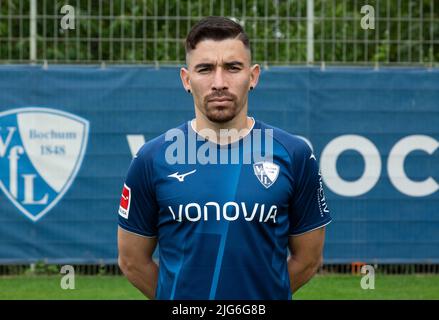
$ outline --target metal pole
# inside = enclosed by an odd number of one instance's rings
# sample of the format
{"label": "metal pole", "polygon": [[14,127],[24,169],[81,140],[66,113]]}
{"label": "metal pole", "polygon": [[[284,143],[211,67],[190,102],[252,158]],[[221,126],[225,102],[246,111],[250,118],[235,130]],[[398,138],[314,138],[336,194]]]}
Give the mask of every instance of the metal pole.
{"label": "metal pole", "polygon": [[37,58],[37,26],[36,22],[37,22],[36,18],[37,12],[37,0],[31,0],[30,3],[30,59],[31,63],[35,63]]}
{"label": "metal pole", "polygon": [[307,63],[311,65],[314,61],[314,0],[307,0]]}

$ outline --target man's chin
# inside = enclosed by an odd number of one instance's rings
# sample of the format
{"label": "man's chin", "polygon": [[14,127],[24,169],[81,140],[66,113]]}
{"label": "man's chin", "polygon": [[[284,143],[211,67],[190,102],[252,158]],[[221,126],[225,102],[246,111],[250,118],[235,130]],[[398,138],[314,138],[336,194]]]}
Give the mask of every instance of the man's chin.
{"label": "man's chin", "polygon": [[237,114],[232,114],[228,113],[224,114],[218,113],[209,113],[205,116],[209,119],[209,121],[216,123],[225,123],[230,121],[234,119],[236,115]]}
{"label": "man's chin", "polygon": [[206,110],[205,114],[207,118],[210,121],[216,123],[225,123],[230,121],[235,118],[237,114],[236,109],[229,106],[216,106],[214,107],[210,106],[205,109]]}

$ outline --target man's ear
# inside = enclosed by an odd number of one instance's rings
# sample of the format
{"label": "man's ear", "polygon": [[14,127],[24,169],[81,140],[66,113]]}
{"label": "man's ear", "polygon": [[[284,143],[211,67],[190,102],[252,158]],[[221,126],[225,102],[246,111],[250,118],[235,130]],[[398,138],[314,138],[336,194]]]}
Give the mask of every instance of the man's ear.
{"label": "man's ear", "polygon": [[185,89],[185,90],[190,92],[191,90],[190,81],[190,77],[189,72],[186,68],[182,67],[180,70],[180,75],[183,86]]}
{"label": "man's ear", "polygon": [[260,67],[258,64],[254,64],[251,68],[250,81],[250,86],[251,88],[255,88],[258,82],[260,74]]}

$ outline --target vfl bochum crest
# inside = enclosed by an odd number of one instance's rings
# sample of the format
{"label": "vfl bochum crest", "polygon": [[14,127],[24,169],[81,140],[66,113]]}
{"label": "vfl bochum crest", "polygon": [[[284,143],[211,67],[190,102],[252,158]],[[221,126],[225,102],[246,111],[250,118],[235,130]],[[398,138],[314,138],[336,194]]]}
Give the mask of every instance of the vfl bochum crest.
{"label": "vfl bochum crest", "polygon": [[72,114],[53,109],[43,108],[22,108],[0,112],[0,188],[9,200],[14,204],[16,208],[28,218],[35,222],[41,218],[54,207],[70,187],[78,172],[82,162],[87,144],[89,128],[88,121]]}
{"label": "vfl bochum crest", "polygon": [[254,164],[253,165],[254,173],[258,179],[265,188],[269,188],[272,184],[273,185],[277,178],[279,173],[279,167],[278,165],[271,162],[263,161],[262,162],[258,162]]}

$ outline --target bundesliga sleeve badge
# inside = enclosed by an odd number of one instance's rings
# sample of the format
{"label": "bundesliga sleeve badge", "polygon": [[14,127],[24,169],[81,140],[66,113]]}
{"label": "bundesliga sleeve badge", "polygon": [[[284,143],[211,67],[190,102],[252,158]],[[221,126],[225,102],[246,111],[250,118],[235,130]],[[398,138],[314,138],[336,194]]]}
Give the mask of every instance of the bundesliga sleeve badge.
{"label": "bundesliga sleeve badge", "polygon": [[122,191],[119,209],[118,211],[121,216],[126,219],[128,219],[130,205],[131,195],[131,190],[125,183]]}

